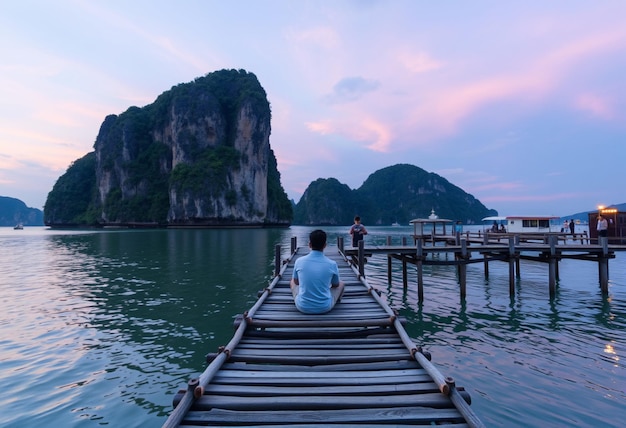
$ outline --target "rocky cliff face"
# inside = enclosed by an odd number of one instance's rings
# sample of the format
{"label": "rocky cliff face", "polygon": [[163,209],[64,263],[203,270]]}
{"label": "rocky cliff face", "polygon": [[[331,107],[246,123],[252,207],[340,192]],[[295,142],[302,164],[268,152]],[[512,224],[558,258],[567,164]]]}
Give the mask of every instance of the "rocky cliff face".
{"label": "rocky cliff face", "polygon": [[132,107],[122,114],[108,116],[103,123],[95,143],[95,196],[89,209],[97,213],[96,223],[107,224],[144,223],[165,223],[176,226],[249,225],[288,225],[292,219],[291,205],[281,185],[275,159],[269,143],[271,114],[265,92],[254,75],[241,70],[222,70],[197,79],[193,82],[176,86],[159,96],[153,104],[142,108]]}
{"label": "rocky cliff face", "polygon": [[155,131],[154,136],[155,141],[165,141],[172,154],[172,169],[192,167],[203,169],[209,176],[214,175],[213,179],[206,179],[202,189],[176,181],[169,189],[169,221],[174,223],[187,222],[191,219],[234,219],[260,223],[264,222],[268,207],[267,193],[270,123],[255,114],[251,104],[247,103],[240,108],[233,126],[235,134],[230,154],[222,149],[223,155],[237,157],[236,161],[227,160],[225,168],[217,167],[212,169],[211,165],[203,165],[202,155],[198,159],[198,153],[204,151],[214,152],[225,140],[225,119],[215,114],[208,114],[200,118],[196,123],[189,125],[190,119],[185,116],[185,112],[171,112],[171,120],[165,128]]}

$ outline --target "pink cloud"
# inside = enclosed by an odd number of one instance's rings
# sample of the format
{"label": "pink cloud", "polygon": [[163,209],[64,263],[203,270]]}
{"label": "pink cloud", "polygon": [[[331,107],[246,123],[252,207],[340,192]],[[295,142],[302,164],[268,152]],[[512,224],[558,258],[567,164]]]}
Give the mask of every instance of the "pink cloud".
{"label": "pink cloud", "polygon": [[348,140],[358,142],[364,143],[365,147],[376,152],[384,152],[388,151],[393,135],[388,125],[378,120],[370,118],[357,118],[348,116],[344,116],[340,121],[330,121],[310,122],[306,124],[307,128],[313,132],[322,135],[336,134]]}
{"label": "pink cloud", "polygon": [[617,117],[610,102],[606,99],[594,94],[580,94],[575,101],[575,107],[578,109],[589,113],[596,117],[607,120],[611,120]]}
{"label": "pink cloud", "polygon": [[439,69],[444,65],[441,61],[438,61],[431,57],[428,53],[424,52],[413,53],[406,51],[397,54],[397,58],[399,63],[412,73],[422,73]]}
{"label": "pink cloud", "polygon": [[580,197],[580,194],[574,193],[558,193],[554,194],[549,194],[515,195],[501,195],[481,197],[481,201],[486,202],[531,202],[535,202],[561,200],[576,199]]}
{"label": "pink cloud", "polygon": [[311,27],[304,29],[293,30],[288,33],[288,37],[294,43],[299,45],[306,44],[310,47],[316,47],[326,49],[331,49],[336,47],[339,43],[339,36],[335,30],[326,26],[318,26],[314,27]]}
{"label": "pink cloud", "polygon": [[479,192],[495,190],[502,191],[509,191],[516,190],[526,187],[522,183],[518,182],[497,182],[495,183],[490,183],[477,186],[473,187],[473,190]]}
{"label": "pink cloud", "polygon": [[[408,109],[408,126],[404,127],[403,132],[422,136],[421,141],[453,135],[458,132],[463,121],[490,103],[498,102],[509,99],[516,99],[530,105],[544,100],[566,84],[568,76],[576,73],[578,67],[582,62],[591,61],[593,57],[608,52],[618,51],[626,48],[626,32],[620,31],[588,36],[573,41],[523,64],[512,73],[499,73],[464,82],[446,82],[446,86],[429,89],[418,86],[411,90],[420,94]],[[579,98],[577,102],[578,108],[585,109],[603,118],[608,118],[612,114],[609,104],[604,100],[587,95]],[[418,81],[408,85],[422,85]],[[453,67],[454,63],[446,66]]]}

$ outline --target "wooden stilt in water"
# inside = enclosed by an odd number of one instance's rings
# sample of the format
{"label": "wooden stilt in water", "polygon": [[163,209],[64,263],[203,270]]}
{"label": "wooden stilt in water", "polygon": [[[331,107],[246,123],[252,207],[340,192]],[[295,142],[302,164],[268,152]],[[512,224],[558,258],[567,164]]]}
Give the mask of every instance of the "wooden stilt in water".
{"label": "wooden stilt in water", "polygon": [[[485,279],[488,279],[489,275],[489,256],[485,253],[483,257],[484,257],[484,271]],[[483,237],[483,243],[485,246],[488,242],[488,237],[486,233],[485,233]]]}
{"label": "wooden stilt in water", "polygon": [[[515,256],[515,266],[516,276],[517,278],[521,278],[521,267],[519,254],[516,251]],[[515,235],[514,239],[514,243],[516,247],[519,245],[520,241],[519,235]]]}
{"label": "wooden stilt in water", "polygon": [[602,247],[602,252],[599,256],[599,277],[600,287],[603,294],[608,294],[609,271],[608,262],[608,238],[604,237],[599,238],[599,243]]}
{"label": "wooden stilt in water", "polygon": [[392,261],[393,257],[389,254],[387,256],[387,270],[388,284],[391,284],[392,282]]}
{"label": "wooden stilt in water", "polygon": [[465,300],[466,294],[466,282],[467,262],[466,264],[467,258],[467,242],[464,238],[460,240],[461,247],[460,262],[458,266],[459,268],[459,274],[460,288],[461,298]]}
{"label": "wooden stilt in water", "polygon": [[608,294],[608,258],[601,256],[599,262],[600,287],[603,294]]}
{"label": "wooden stilt in water", "polygon": [[407,261],[405,256],[402,256],[402,263],[403,283],[403,288],[406,292],[406,290],[408,286],[408,280],[407,265]]}
{"label": "wooden stilt in water", "polygon": [[551,298],[555,296],[556,292],[556,280],[557,262],[555,245],[555,241],[554,237],[550,237],[549,242],[550,248],[548,257],[549,257],[548,263],[549,265],[549,290]]}
{"label": "wooden stilt in water", "polygon": [[423,283],[423,241],[421,238],[416,241],[417,248],[416,255],[417,276],[418,294],[418,301],[422,302],[424,298]]}
{"label": "wooden stilt in water", "polygon": [[515,249],[514,238],[510,236],[509,241],[508,253],[509,275],[509,290],[510,296],[514,296],[515,292]]}

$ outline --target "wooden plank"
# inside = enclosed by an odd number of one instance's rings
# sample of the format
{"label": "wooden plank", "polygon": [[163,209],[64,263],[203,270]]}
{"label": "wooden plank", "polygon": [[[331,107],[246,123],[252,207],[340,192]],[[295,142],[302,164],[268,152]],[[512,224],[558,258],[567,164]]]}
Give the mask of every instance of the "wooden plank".
{"label": "wooden plank", "polygon": [[[331,319],[319,320],[291,320],[289,323],[289,327],[342,327],[356,327],[379,326],[389,326],[393,325],[393,320],[388,318],[372,318],[370,319],[357,319],[335,320]],[[266,327],[286,327],[285,322],[281,321],[266,320],[262,319],[251,318],[247,320],[251,326]]]}
{"label": "wooden plank", "polygon": [[335,376],[335,374],[328,373],[333,371],[344,372],[352,372],[351,375],[356,376],[373,373],[377,376],[389,376],[397,373],[397,370],[410,370],[401,373],[405,376],[416,375],[426,373],[415,360],[400,360],[402,361],[380,362],[370,362],[354,364],[346,364],[326,365],[318,367],[291,365],[270,366],[266,365],[257,365],[248,363],[234,362],[227,362],[222,367],[223,371],[232,370],[259,371],[265,372],[270,371],[298,371],[302,373],[320,372],[321,375]]}
{"label": "wooden plank", "polygon": [[315,356],[297,355],[292,357],[268,355],[247,355],[239,356],[241,354],[233,353],[230,358],[231,361],[242,361],[260,363],[291,364],[289,363],[299,364],[316,365],[346,363],[354,363],[372,361],[391,361],[400,358],[411,359],[407,351],[406,356],[394,355],[375,355],[371,356],[365,355],[327,356]]}
{"label": "wooden plank", "polygon": [[372,327],[368,327],[349,329],[340,327],[320,329],[310,328],[271,329],[273,330],[261,329],[249,329],[246,336],[251,337],[276,338],[277,340],[285,337],[296,338],[312,338],[341,339],[357,337],[367,337],[372,335],[379,331],[389,331],[388,326],[376,326]]}
{"label": "wooden plank", "polygon": [[[352,344],[341,343],[313,344],[303,344],[271,343],[257,343],[253,344],[247,343],[238,345],[237,349],[254,350],[268,350],[268,345],[272,352],[280,351],[300,352],[300,353],[309,351],[323,353],[338,351],[342,351],[346,350],[353,353],[357,347]],[[382,343],[361,344],[358,348],[363,352],[381,352],[394,350],[408,353],[408,350],[403,345],[401,341],[394,344]]]}
{"label": "wooden plank", "polygon": [[431,377],[425,373],[409,377],[405,376],[369,377],[365,378],[349,377],[332,377],[324,376],[317,378],[289,377],[265,377],[261,378],[255,377],[243,377],[216,376],[213,383],[220,384],[247,385],[279,385],[322,386],[357,385],[361,386],[382,385],[400,385],[415,382],[422,382],[434,384]]}
{"label": "wooden plank", "polygon": [[[325,339],[297,339],[287,338],[279,340],[274,339],[270,340],[252,337],[245,337],[240,341],[240,345],[249,345],[258,344],[261,346],[271,346],[275,344],[296,345],[300,344],[307,345],[328,345],[329,341]],[[402,344],[402,342],[397,335],[381,335],[372,336],[365,338],[348,338],[336,344],[342,346],[359,346],[373,344]]]}
{"label": "wooden plank", "polygon": [[[459,413],[454,409],[429,409],[414,406],[394,409],[376,407],[367,409],[350,410],[306,411],[295,412],[279,410],[249,411],[234,411],[219,409],[213,409],[209,412],[191,411],[186,421],[199,424],[245,424],[262,422],[264,427],[268,424],[287,424],[291,426],[295,424],[314,423],[317,428],[325,422],[333,422],[333,427],[337,427],[336,423],[351,424],[345,426],[353,426],[357,423],[360,427],[375,426],[384,426],[388,428],[393,424],[412,423],[408,426],[419,424],[429,425],[428,421],[436,421],[437,426],[453,426],[459,428],[467,427]],[[385,422],[385,425],[370,425],[376,422]],[[449,425],[444,425],[446,421]]]}
{"label": "wooden plank", "polygon": [[429,382],[416,382],[396,384],[392,384],[386,383],[382,384],[326,385],[278,385],[269,384],[264,385],[230,384],[211,383],[205,390],[205,394],[211,394],[223,396],[255,397],[274,396],[294,396],[299,395],[303,396],[314,395],[321,396],[332,395],[336,396],[349,394],[352,396],[364,395],[369,396],[377,394],[393,395],[404,394],[439,393],[437,385],[430,380]]}
{"label": "wooden plank", "polygon": [[267,371],[255,370],[251,370],[244,372],[237,370],[230,370],[224,369],[216,374],[215,379],[221,379],[227,377],[241,377],[261,379],[262,378],[270,378],[274,379],[281,378],[316,379],[329,378],[333,379],[346,378],[353,379],[357,378],[362,379],[372,378],[399,377],[405,377],[418,376],[427,373],[422,369],[381,370],[377,371],[360,371],[338,372],[330,372],[320,367],[312,367],[311,370],[301,371],[283,371],[278,367]]}
{"label": "wooden plank", "polygon": [[303,410],[350,409],[365,409],[375,405],[379,407],[397,407],[422,406],[440,409],[453,407],[448,397],[440,393],[423,393],[418,395],[413,394],[385,396],[355,396],[351,395],[341,396],[318,396],[314,395],[298,396],[245,397],[224,396],[205,394],[196,400],[192,406],[192,410],[209,410],[213,408],[218,408],[232,410],[254,410],[275,409],[299,411]]}

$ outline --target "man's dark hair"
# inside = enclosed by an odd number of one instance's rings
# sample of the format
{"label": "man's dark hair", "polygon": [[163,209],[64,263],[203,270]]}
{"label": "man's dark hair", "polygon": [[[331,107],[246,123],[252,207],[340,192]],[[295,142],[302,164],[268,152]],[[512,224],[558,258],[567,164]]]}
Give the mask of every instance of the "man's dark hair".
{"label": "man's dark hair", "polygon": [[322,229],[318,229],[311,232],[309,236],[309,240],[311,245],[312,250],[322,251],[326,244],[327,239],[327,235]]}

